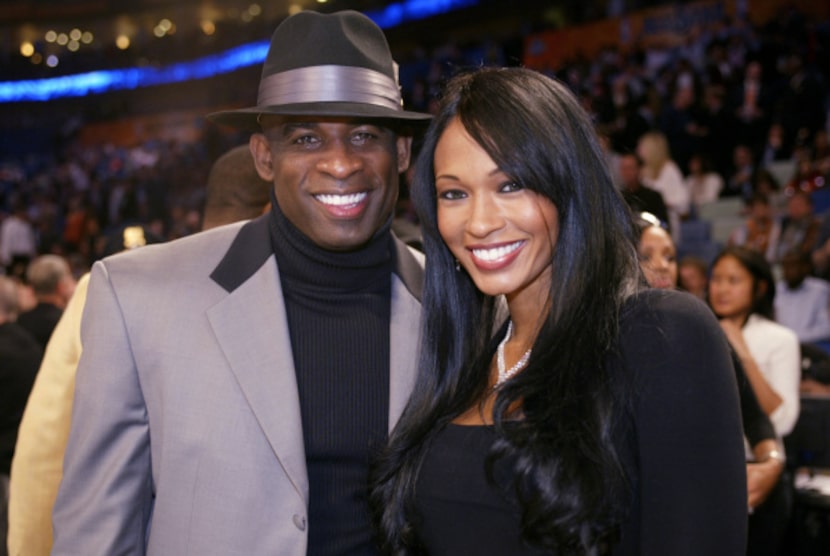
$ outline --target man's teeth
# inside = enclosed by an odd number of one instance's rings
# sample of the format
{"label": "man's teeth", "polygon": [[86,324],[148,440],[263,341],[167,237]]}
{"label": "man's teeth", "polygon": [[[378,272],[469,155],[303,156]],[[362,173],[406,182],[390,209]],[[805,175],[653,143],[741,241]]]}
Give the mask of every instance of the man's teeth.
{"label": "man's teeth", "polygon": [[316,195],[315,198],[326,205],[341,206],[345,206],[358,204],[366,198],[367,192],[363,192],[359,193],[345,195],[325,194]]}
{"label": "man's teeth", "polygon": [[486,261],[493,261],[498,260],[506,256],[520,247],[523,241],[518,241],[508,245],[487,249],[473,249],[472,252],[476,258]]}

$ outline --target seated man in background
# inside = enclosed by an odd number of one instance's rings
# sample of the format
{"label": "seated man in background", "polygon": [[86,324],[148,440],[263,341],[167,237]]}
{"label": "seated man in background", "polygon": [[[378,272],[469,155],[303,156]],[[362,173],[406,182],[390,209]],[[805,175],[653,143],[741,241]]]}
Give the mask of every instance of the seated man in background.
{"label": "seated man in background", "polygon": [[799,249],[792,249],[785,254],[781,261],[783,279],[779,281],[774,302],[776,320],[781,324],[793,330],[801,343],[814,343],[830,341],[830,284],[825,280],[812,276],[812,263],[810,254]]}
{"label": "seated man in background", "polygon": [[33,289],[37,302],[36,306],[28,311],[21,313],[18,318],[18,324],[28,330],[44,350],[54,328],[75,288],[76,283],[68,263],[62,256],[49,254],[36,257],[29,265],[26,271],[26,281]]}

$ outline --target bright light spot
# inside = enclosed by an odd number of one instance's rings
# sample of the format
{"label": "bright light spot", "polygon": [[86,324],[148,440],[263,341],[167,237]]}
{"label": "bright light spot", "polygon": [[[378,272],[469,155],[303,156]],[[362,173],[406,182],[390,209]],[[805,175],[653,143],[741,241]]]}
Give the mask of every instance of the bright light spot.
{"label": "bright light spot", "polygon": [[241,14],[240,18],[243,22],[247,23],[252,21],[253,20],[253,16],[247,11],[246,11]]}
{"label": "bright light spot", "polygon": [[57,34],[54,30],[50,30],[46,32],[45,36],[45,40],[50,43],[56,42]]}
{"label": "bright light spot", "polygon": [[201,23],[201,28],[204,34],[209,36],[214,34],[216,29],[213,21],[207,20],[203,20]]}
{"label": "bright light spot", "polygon": [[62,46],[67,44],[69,39],[66,33],[59,33],[56,39],[57,44],[62,45]]}
{"label": "bright light spot", "polygon": [[159,38],[163,37],[165,34],[165,30],[160,27],[161,26],[156,26],[153,31],[155,36]]}
{"label": "bright light spot", "polygon": [[248,11],[252,16],[256,16],[261,15],[262,11],[261,6],[258,4],[254,3],[249,6]]}
{"label": "bright light spot", "polygon": [[74,52],[79,50],[80,44],[77,40],[70,40],[68,44],[67,45],[68,50]]}
{"label": "bright light spot", "polygon": [[172,22],[168,19],[164,18],[166,19],[162,19],[158,24],[158,27],[165,31],[165,32],[169,30],[172,26]]}
{"label": "bright light spot", "polygon": [[81,41],[85,44],[90,44],[93,42],[94,38],[93,34],[89,31],[85,31],[82,35],[81,37]]}
{"label": "bright light spot", "polygon": [[34,47],[31,42],[25,41],[20,46],[20,53],[25,57],[29,57],[33,55],[35,51],[34,52]]}
{"label": "bright light spot", "polygon": [[288,10],[289,15],[294,15],[302,11],[302,7],[300,5],[296,4],[291,4],[288,9]]}
{"label": "bright light spot", "polygon": [[69,35],[70,39],[75,41],[79,41],[82,35],[82,34],[80,30],[81,29],[75,28],[70,31]]}
{"label": "bright light spot", "polygon": [[130,45],[130,40],[127,36],[122,34],[117,37],[115,42],[117,47],[122,50],[126,50]]}
{"label": "bright light spot", "polygon": [[53,54],[54,55],[49,55],[46,60],[46,65],[53,68],[57,66],[59,62],[59,60],[57,56]]}

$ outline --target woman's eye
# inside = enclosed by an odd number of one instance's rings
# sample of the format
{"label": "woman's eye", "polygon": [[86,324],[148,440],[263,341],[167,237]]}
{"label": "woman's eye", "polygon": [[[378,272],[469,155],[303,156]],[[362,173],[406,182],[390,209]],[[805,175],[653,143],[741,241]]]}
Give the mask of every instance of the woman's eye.
{"label": "woman's eye", "polygon": [[439,198],[447,200],[455,200],[460,199],[465,197],[465,195],[462,191],[458,190],[446,190],[439,193]]}
{"label": "woman's eye", "polygon": [[501,185],[500,191],[505,192],[512,192],[522,190],[523,186],[517,182],[511,182],[513,181],[505,183]]}

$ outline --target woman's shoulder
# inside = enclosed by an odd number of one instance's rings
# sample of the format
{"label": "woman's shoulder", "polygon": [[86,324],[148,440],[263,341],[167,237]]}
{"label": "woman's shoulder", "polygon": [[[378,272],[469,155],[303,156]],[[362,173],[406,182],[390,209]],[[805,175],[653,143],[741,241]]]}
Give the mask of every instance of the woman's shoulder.
{"label": "woman's shoulder", "polygon": [[752,314],[749,318],[743,330],[743,334],[752,336],[755,335],[770,339],[776,339],[793,343],[799,343],[798,338],[795,332],[789,328],[777,322],[757,314]]}
{"label": "woman's shoulder", "polygon": [[710,308],[698,298],[686,292],[675,290],[648,288],[630,296],[624,303],[621,314],[621,326],[623,330],[628,326],[639,324],[653,325],[658,324],[670,326],[682,323],[699,321],[708,325],[718,325]]}
{"label": "woman's shoulder", "polygon": [[658,289],[650,289],[633,296],[626,302],[620,322],[619,349],[620,360],[628,371],[625,375],[634,380],[641,392],[662,397],[677,390],[690,392],[698,388],[697,384],[714,381],[734,380],[728,343],[715,315],[703,301],[686,292]]}
{"label": "woman's shoulder", "polygon": [[654,352],[679,352],[698,349],[706,342],[725,342],[719,323],[710,308],[698,298],[686,292],[661,289],[647,289],[632,296],[626,301],[621,312],[619,337],[623,351],[640,350],[650,350]]}

